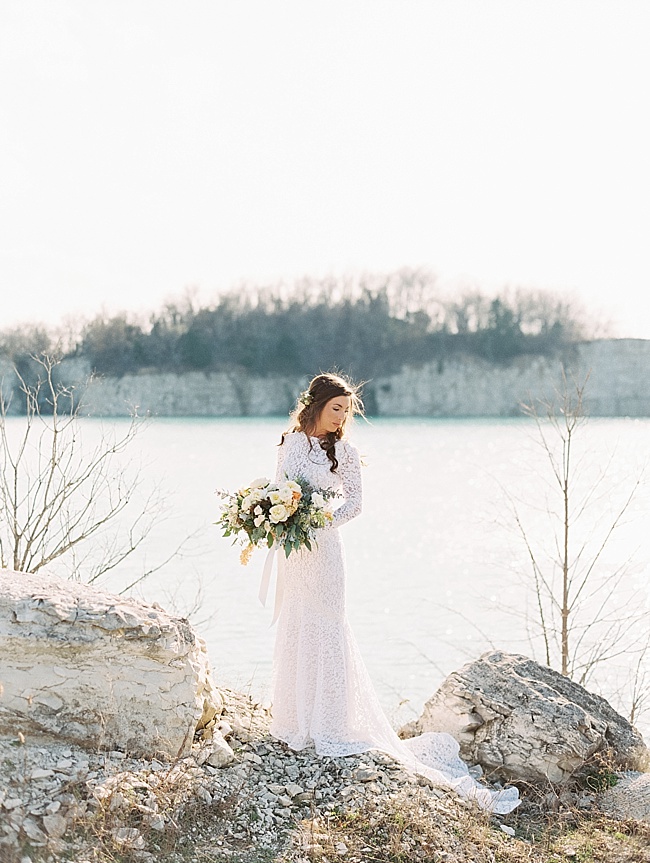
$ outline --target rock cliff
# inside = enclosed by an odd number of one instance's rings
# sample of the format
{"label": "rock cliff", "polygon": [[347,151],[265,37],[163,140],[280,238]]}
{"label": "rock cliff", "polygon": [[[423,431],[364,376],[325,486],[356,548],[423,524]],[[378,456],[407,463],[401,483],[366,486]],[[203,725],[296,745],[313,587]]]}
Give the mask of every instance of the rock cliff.
{"label": "rock cliff", "polygon": [[[398,373],[371,381],[365,389],[368,412],[381,416],[484,417],[506,417],[520,415],[520,403],[534,397],[550,397],[561,384],[563,368],[580,382],[590,373],[585,402],[586,412],[598,416],[650,416],[650,340],[598,340],[581,344],[560,357],[521,356],[508,363],[498,364],[470,356],[458,355],[417,366],[405,366]],[[151,371],[117,378],[95,377],[83,396],[84,411],[93,416],[127,416],[135,409],[141,414],[165,416],[255,416],[287,415],[308,380],[299,376],[254,378],[243,371],[212,373],[193,372],[179,375]],[[64,363],[60,373],[64,382],[75,385],[91,371],[75,360]]]}

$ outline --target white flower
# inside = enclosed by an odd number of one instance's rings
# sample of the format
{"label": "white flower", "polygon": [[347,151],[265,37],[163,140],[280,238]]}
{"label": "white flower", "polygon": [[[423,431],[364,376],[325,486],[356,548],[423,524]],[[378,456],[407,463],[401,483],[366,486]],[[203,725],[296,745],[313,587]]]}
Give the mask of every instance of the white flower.
{"label": "white flower", "polygon": [[263,513],[258,515],[257,516],[254,520],[254,523],[255,527],[259,527],[264,523],[265,519],[265,517]]}
{"label": "white flower", "polygon": [[262,477],[254,480],[250,485],[250,489],[261,489],[266,487],[270,484],[270,480],[266,478]]}
{"label": "white flower", "polygon": [[249,512],[251,507],[255,502],[250,494],[247,494],[243,499],[241,505],[241,509],[245,512]]}
{"label": "white flower", "polygon": [[256,506],[254,510],[254,514],[257,516],[259,516],[263,514],[263,512],[262,508],[258,505],[259,506]]}
{"label": "white flower", "polygon": [[278,493],[280,497],[280,499],[283,504],[289,504],[293,499],[293,493],[291,489],[285,486],[285,487],[280,489]]}
{"label": "white flower", "polygon": [[318,492],[313,492],[311,498],[312,504],[319,509],[324,509],[326,505],[326,501],[324,497]]}
{"label": "white flower", "polygon": [[301,493],[302,491],[301,487],[297,482],[293,481],[287,481],[286,486],[287,488],[291,489],[292,492],[296,492]]}
{"label": "white flower", "polygon": [[268,520],[264,522],[264,529],[267,534],[271,531],[271,524]]}
{"label": "white flower", "polygon": [[271,522],[275,524],[282,522],[286,520],[288,516],[288,512],[286,508],[283,504],[277,504],[272,506],[269,512],[269,517]]}
{"label": "white flower", "polygon": [[279,490],[273,490],[268,494],[268,498],[271,503],[275,505],[276,504],[280,504],[284,502]]}

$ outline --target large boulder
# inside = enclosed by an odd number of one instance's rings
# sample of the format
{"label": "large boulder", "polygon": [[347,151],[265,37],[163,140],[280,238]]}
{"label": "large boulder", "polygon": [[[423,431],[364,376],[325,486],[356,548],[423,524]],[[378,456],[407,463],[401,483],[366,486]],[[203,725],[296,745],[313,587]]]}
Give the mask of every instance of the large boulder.
{"label": "large boulder", "polygon": [[421,717],[400,730],[401,737],[409,737],[429,731],[449,732],[459,742],[461,757],[469,763],[479,763],[488,774],[510,781],[564,783],[597,753],[607,755],[614,769],[645,770],[649,760],[649,753],[640,734],[604,700],[563,675],[526,657],[499,652],[489,652],[450,675],[425,705]]}
{"label": "large boulder", "polygon": [[103,592],[86,585],[54,577],[0,570],[0,734],[21,732],[26,736],[52,735],[95,748],[120,749],[137,756],[178,756],[190,751],[195,729],[210,722],[222,709],[222,699],[211,678],[205,645],[186,620],[170,615],[161,608]]}

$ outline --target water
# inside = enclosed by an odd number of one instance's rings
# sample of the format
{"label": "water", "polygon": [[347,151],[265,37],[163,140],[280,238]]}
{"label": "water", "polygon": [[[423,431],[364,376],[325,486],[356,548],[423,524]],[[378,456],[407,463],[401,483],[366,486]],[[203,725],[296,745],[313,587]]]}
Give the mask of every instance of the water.
{"label": "water", "polygon": [[[557,490],[530,420],[394,420],[357,422],[351,436],[364,457],[364,513],[342,529],[348,566],[348,614],[384,707],[396,723],[413,718],[447,673],[492,646],[543,658],[540,642],[529,635],[535,607],[530,590],[529,564],[525,548],[516,534],[510,501],[514,500],[535,547],[548,546],[556,526]],[[239,566],[238,553],[211,523],[218,511],[215,488],[233,489],[259,475],[274,475],[275,447],[284,425],[281,419],[152,419],[132,449],[142,461],[142,497],[154,482],[161,484],[168,515],[156,523],[139,556],[102,582],[108,589],[120,589],[143,570],[165,559],[189,534],[194,534],[177,559],[134,589],[139,596],[191,614],[207,643],[217,682],[249,690],[259,698],[268,697],[274,632],[270,628],[271,610],[259,606],[257,593],[265,552],[256,552],[247,568]],[[575,525],[576,537],[589,542],[590,528],[603,529],[619,508],[650,457],[650,420],[594,419],[580,431],[579,494],[587,494],[603,472],[607,475],[592,497],[584,528]],[[642,485],[601,561],[606,574],[632,556],[625,578],[607,607],[633,600],[636,609],[645,603],[650,543],[648,539],[650,491]],[[613,695],[625,701],[632,656],[619,657],[609,680]],[[102,428],[123,429],[124,421],[85,421],[85,435],[94,439]]]}

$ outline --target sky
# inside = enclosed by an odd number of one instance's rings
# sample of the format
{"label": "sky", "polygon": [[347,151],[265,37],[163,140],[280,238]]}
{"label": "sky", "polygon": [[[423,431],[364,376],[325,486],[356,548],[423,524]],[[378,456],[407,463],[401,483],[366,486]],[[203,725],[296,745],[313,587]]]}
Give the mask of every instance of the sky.
{"label": "sky", "polygon": [[0,15],[0,329],[24,321],[56,322],[125,309],[142,314],[193,286],[206,301],[244,280],[266,283],[298,276],[390,271],[404,266],[430,268],[449,292],[469,285],[493,292],[506,285],[566,292],[583,303],[618,336],[650,338],[650,124],[648,120],[650,77],[650,2],[623,0],[247,0],[1,0]]}

